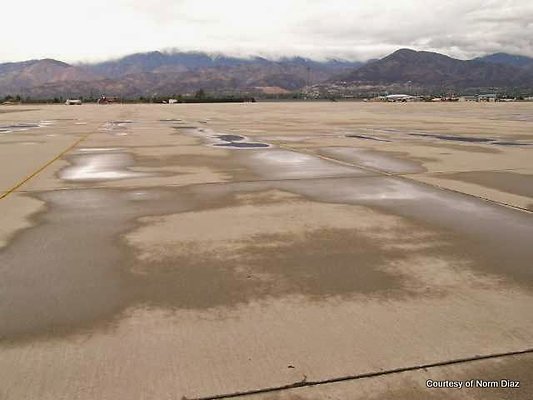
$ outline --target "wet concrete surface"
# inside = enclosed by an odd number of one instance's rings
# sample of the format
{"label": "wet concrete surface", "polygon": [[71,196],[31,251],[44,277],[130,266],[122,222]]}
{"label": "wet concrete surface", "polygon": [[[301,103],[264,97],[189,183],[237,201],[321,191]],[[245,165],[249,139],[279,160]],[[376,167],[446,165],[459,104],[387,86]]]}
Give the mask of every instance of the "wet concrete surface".
{"label": "wet concrete surface", "polygon": [[33,111],[37,111],[39,109],[23,108],[19,107],[13,108],[5,107],[1,107],[0,110],[0,114],[14,113],[25,112]]}
{"label": "wet concrete surface", "polygon": [[0,125],[0,134],[6,134],[26,131],[37,128],[50,125],[53,123],[49,121],[41,121],[39,122],[22,122],[5,125]]}
{"label": "wet concrete surface", "polygon": [[162,119],[159,121],[163,122],[167,122],[171,123],[176,122],[182,122],[182,120],[177,118],[165,118],[167,119]]}
{"label": "wet concrete surface", "polygon": [[518,172],[492,171],[478,171],[476,172],[465,172],[453,174],[442,174],[438,176],[442,178],[463,181],[485,186],[506,192],[528,197],[533,198],[533,174],[526,174]]}
{"label": "wet concrete surface", "polygon": [[474,137],[462,135],[441,135],[429,134],[415,133],[411,133],[410,136],[433,138],[445,141],[450,141],[472,143],[483,143],[495,145],[508,146],[530,146],[532,143],[527,143],[516,141],[501,141],[493,138],[479,137]]}
{"label": "wet concrete surface", "polygon": [[[76,196],[63,195],[60,191],[55,197],[59,200],[69,197],[69,200],[53,204],[50,198],[54,199],[53,193],[42,198],[47,202],[49,213],[39,216],[45,226],[57,227],[54,231],[47,234],[40,229],[26,231],[20,236],[22,247],[18,249],[11,245],[0,253],[2,273],[2,291],[1,313],[2,318],[1,335],[4,340],[23,338],[29,334],[53,332],[60,334],[70,327],[83,325],[100,317],[104,310],[118,310],[123,302],[120,284],[120,270],[110,267],[118,264],[119,258],[113,246],[105,246],[106,242],[111,243],[112,237],[108,234],[119,233],[121,228],[114,217],[119,211],[116,199],[99,192],[94,193],[78,192]],[[54,221],[54,216],[60,213],[60,221]],[[82,249],[92,247],[91,255]],[[34,257],[36,248],[39,255],[38,260]],[[57,207],[61,207],[59,212],[53,212]]]}
{"label": "wet concrete surface", "polygon": [[[194,210],[201,217],[201,209],[214,210],[239,202],[228,193],[213,191],[208,197],[205,192],[146,190],[122,191],[101,189],[57,191],[39,194],[38,199],[47,205],[47,210],[34,217],[35,227],[16,236],[16,244],[0,251],[3,278],[1,285],[2,298],[0,336],[5,341],[25,340],[29,337],[53,337],[110,324],[129,307],[145,305],[175,309],[200,309],[229,306],[259,298],[300,293],[317,299],[357,293],[393,296],[416,295],[403,287],[402,281],[408,278],[381,268],[394,260],[407,258],[410,251],[384,247],[362,234],[346,229],[313,229],[302,237],[281,231],[277,234],[259,233],[254,240],[245,240],[242,247],[226,254],[220,250],[213,252],[199,243],[173,256],[152,260],[137,259],[120,237],[138,226],[137,218],[148,215],[171,214]],[[250,217],[263,213],[260,200]],[[234,217],[227,222],[245,223],[246,218]],[[290,218],[290,210],[274,218]],[[436,243],[429,252],[438,251],[442,244]],[[242,213],[242,208],[235,207],[235,213]]]}
{"label": "wet concrete surface", "polygon": [[197,129],[197,126],[189,125],[181,125],[177,126],[172,127],[177,130],[184,130]]}
{"label": "wet concrete surface", "polygon": [[242,141],[246,138],[244,136],[236,135],[231,135],[228,134],[224,135],[218,135],[217,138],[227,142],[235,142]]}
{"label": "wet concrete surface", "polygon": [[493,141],[492,144],[504,146],[529,146],[533,145],[532,143],[513,142],[505,141]]}
{"label": "wet concrete surface", "polygon": [[[69,190],[39,194],[39,199],[47,204],[47,210],[34,218],[38,226],[19,235],[16,240],[21,246],[11,246],[0,252],[2,271],[2,298],[0,336],[4,340],[24,339],[28,336],[50,336],[61,335],[96,325],[103,321],[111,321],[135,301],[141,302],[174,304],[186,306],[210,304],[209,296],[205,296],[206,285],[216,282],[217,271],[207,265],[201,270],[192,268],[177,271],[174,275],[160,271],[159,275],[135,275],[136,261],[119,240],[120,234],[134,227],[135,219],[142,215],[184,211],[191,208],[190,201],[186,196],[177,196],[168,191],[149,191]],[[229,285],[219,294],[223,296],[239,292]],[[182,288],[190,288],[189,292],[183,293]],[[175,286],[181,280],[183,287]],[[196,291],[198,296],[189,296]],[[35,258],[37,248],[39,256]]]}
{"label": "wet concrete surface", "polygon": [[[173,108],[153,106],[47,108],[24,120],[58,120],[53,133],[44,129],[35,138],[58,154],[85,134],[90,135],[43,171],[14,195],[21,209],[14,219],[2,219],[0,260],[0,368],[7,371],[0,379],[0,398],[38,398],[148,398],[209,396],[293,383],[396,368],[482,354],[531,348],[533,327],[530,309],[533,285],[531,239],[533,232],[533,214],[389,173],[424,175],[430,162],[445,166],[465,160],[477,166],[519,164],[528,169],[527,149],[503,145],[497,154],[468,153],[463,160],[455,149],[426,147],[428,155],[413,153],[402,141],[353,140],[341,134],[361,120],[367,129],[383,128],[379,136],[428,128],[434,119],[422,105],[409,115],[392,105],[364,105],[355,119],[353,104],[269,104],[250,107],[212,106]],[[484,120],[484,110],[463,110],[459,116],[439,107],[445,127],[434,134],[447,136],[453,118],[462,119],[474,134]],[[268,142],[271,134],[277,146],[241,152],[211,145]],[[523,184],[500,172],[498,187],[504,194],[523,193]],[[393,381],[394,391],[375,395],[423,396],[426,392],[405,390],[404,381]],[[504,137],[504,131],[514,128],[517,142],[527,130],[510,120],[490,137]],[[26,175],[27,156],[6,164],[20,180]],[[208,128],[181,129],[177,122],[209,121]],[[528,367],[519,363],[504,370],[517,376]],[[475,175],[490,187],[496,175]],[[17,203],[3,200],[0,209],[11,210]],[[360,393],[357,385],[346,389],[351,396]],[[195,174],[196,181],[181,180],[186,174]],[[323,135],[328,126],[340,132]],[[122,189],[114,187],[120,181],[130,182]],[[223,174],[223,179],[212,181],[214,174]]]}
{"label": "wet concrete surface", "polygon": [[312,155],[284,149],[273,149],[260,152],[255,152],[248,156],[243,157],[243,163],[253,170],[259,175],[267,179],[298,179],[324,177],[364,175],[368,175],[373,174],[359,168],[341,165],[320,158]]}
{"label": "wet concrete surface", "polygon": [[134,165],[133,157],[127,153],[105,149],[86,151],[81,155],[70,156],[69,161],[73,164],[59,172],[59,178],[67,182],[75,182],[104,181],[148,176],[146,173],[132,171],[127,168]]}
{"label": "wet concrete surface", "polygon": [[378,141],[385,142],[390,142],[390,140],[382,139],[370,136],[364,135],[350,134],[345,136],[351,138],[356,138],[361,139]]}
{"label": "wet concrete surface", "polygon": [[395,129],[389,128],[387,129],[369,130],[369,133],[374,133],[374,135],[368,134],[350,134],[344,135],[348,138],[353,138],[389,143],[399,141],[407,141],[411,138],[424,139],[436,139],[437,141],[462,143],[467,144],[473,144],[484,145],[482,144],[501,146],[531,146],[532,142],[528,141],[529,137],[523,137],[527,140],[518,140],[510,136],[505,139],[494,137],[487,137],[487,135],[482,135],[470,136],[466,134],[438,134],[418,131],[416,132],[406,129]]}
{"label": "wet concrete surface", "polygon": [[0,126],[0,132],[9,132],[19,130],[24,130],[32,128],[36,128],[40,126],[37,124],[21,123],[17,123],[19,124],[8,125],[4,125]]}
{"label": "wet concrete surface", "polygon": [[[212,255],[194,246],[176,257],[149,263],[149,268],[131,258],[130,252],[117,245],[116,238],[132,227],[135,219],[142,216],[201,210],[200,196],[206,196],[204,207],[220,207],[238,203],[231,199],[234,193],[272,189],[281,189],[321,202],[369,206],[440,228],[440,239],[428,250],[430,254],[445,254],[466,257],[468,267],[479,273],[490,273],[513,284],[531,289],[533,282],[530,260],[533,255],[527,244],[533,232],[533,223],[530,216],[467,198],[393,178],[360,177],[354,178],[270,182],[261,185],[247,184],[224,185],[228,191],[222,193],[209,187],[195,195],[188,191],[160,192],[152,190],[130,191],[65,191],[45,193],[38,198],[49,206],[44,222],[18,237],[17,244],[0,253],[2,264],[10,271],[16,271],[16,276],[4,278],[6,306],[4,321],[14,317],[18,320],[31,322],[27,332],[15,323],[4,334],[37,333],[48,325],[40,319],[49,320],[52,331],[75,322],[95,320],[118,312],[136,302],[187,308],[224,306],[249,300],[259,295],[268,296],[300,292],[313,296],[379,292],[402,295],[402,279],[381,269],[386,264],[409,256],[409,251],[389,249],[350,230],[342,229],[310,230],[303,239],[280,233],[261,235],[225,260],[218,251]],[[24,296],[25,279],[31,275],[26,268],[40,264],[39,280],[33,283],[32,298],[28,303],[17,304],[17,296]],[[45,258],[40,252],[37,260],[32,249],[37,245],[46,249]],[[277,276],[269,280],[254,279],[254,274]],[[133,272],[147,269],[149,273],[138,278]],[[246,218],[234,217],[234,223],[245,223]],[[86,299],[98,298],[99,302],[86,304]],[[397,244],[403,235],[399,232],[394,235]],[[25,304],[40,305],[32,309],[24,309]],[[189,282],[186,287],[175,286],[182,281]],[[239,267],[249,271],[245,274],[238,274]],[[272,287],[272,282],[278,282],[281,288]],[[454,240],[459,234],[464,238],[460,241]],[[24,282],[19,289],[14,282]],[[262,243],[272,244],[265,248]],[[259,206],[255,213],[261,214]],[[509,266],[501,268],[503,262]]]}
{"label": "wet concrete surface", "polygon": [[228,143],[215,144],[213,145],[217,147],[236,148],[242,148],[242,149],[246,148],[250,149],[263,148],[267,148],[271,146],[265,143],[247,142],[230,142]]}
{"label": "wet concrete surface", "polygon": [[425,170],[420,163],[413,160],[406,159],[404,154],[404,159],[389,153],[381,153],[374,151],[347,147],[343,148],[330,147],[330,148],[319,149],[318,153],[336,159],[348,162],[386,172],[395,173],[415,173],[424,172]]}
{"label": "wet concrete surface", "polygon": [[418,137],[423,137],[434,138],[442,140],[453,141],[473,143],[489,143],[494,141],[494,139],[481,137],[472,137],[460,135],[454,136],[456,135],[436,135],[430,134],[414,133],[409,134]]}
{"label": "wet concrete surface", "polygon": [[515,284],[529,289],[533,289],[533,270],[530,266],[532,251],[527,244],[533,234],[533,215],[493,205],[459,194],[451,193],[395,178],[362,177],[351,180],[317,180],[313,182],[296,182],[284,183],[279,187],[286,190],[291,189],[320,201],[365,205],[378,208],[413,220],[438,226],[447,231],[463,237],[463,245],[456,245],[458,252],[468,256],[469,260],[477,260],[470,264],[470,268],[479,269],[483,273],[495,274],[511,281]]}
{"label": "wet concrete surface", "polygon": [[245,136],[238,135],[224,134],[219,135],[214,135],[213,138],[217,139],[220,143],[214,143],[213,146],[216,147],[221,147],[239,149],[249,149],[268,148],[272,146],[267,143],[255,142],[251,140]]}

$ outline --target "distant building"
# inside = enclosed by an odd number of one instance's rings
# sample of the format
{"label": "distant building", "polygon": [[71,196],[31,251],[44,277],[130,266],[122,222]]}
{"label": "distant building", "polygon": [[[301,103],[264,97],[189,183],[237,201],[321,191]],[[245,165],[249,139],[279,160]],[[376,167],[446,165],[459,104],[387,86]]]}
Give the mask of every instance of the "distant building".
{"label": "distant building", "polygon": [[477,99],[481,102],[493,102],[497,101],[497,95],[495,94],[481,94],[483,95],[478,95]]}
{"label": "distant building", "polygon": [[478,101],[478,100],[477,96],[461,96],[460,98],[459,96],[459,101],[466,102],[473,102]]}
{"label": "distant building", "polygon": [[418,99],[417,97],[405,94],[391,94],[393,95],[389,95],[385,96],[386,100],[386,101],[393,102],[402,102],[413,101],[417,101]]}
{"label": "distant building", "polygon": [[67,99],[65,103],[65,105],[82,105],[82,101],[79,99]]}

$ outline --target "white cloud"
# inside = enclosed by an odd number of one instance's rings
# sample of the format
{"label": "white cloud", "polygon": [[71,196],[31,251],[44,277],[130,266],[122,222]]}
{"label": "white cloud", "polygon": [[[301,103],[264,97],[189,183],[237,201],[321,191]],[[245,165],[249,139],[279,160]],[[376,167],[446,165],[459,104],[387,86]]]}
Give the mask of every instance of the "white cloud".
{"label": "white cloud", "polygon": [[258,54],[267,56],[300,55],[318,58],[339,57],[354,59],[366,59],[381,56],[400,47],[407,47],[437,51],[464,58],[497,51],[505,51],[533,56],[532,28],[533,6],[530,0],[409,0],[359,0],[278,0],[260,1],[238,0],[96,0],[84,1],[62,0],[18,0],[6,2],[2,6],[4,39],[0,51],[0,61],[10,61],[49,57],[69,61],[101,60],[140,51],[170,49],[218,51],[236,55]]}

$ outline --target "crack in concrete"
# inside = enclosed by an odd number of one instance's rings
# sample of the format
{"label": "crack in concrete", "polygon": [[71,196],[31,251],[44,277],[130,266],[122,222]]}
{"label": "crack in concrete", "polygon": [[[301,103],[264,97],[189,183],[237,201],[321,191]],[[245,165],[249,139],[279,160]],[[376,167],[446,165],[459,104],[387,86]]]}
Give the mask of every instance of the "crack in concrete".
{"label": "crack in concrete", "polygon": [[213,400],[228,399],[246,396],[278,392],[291,389],[316,386],[355,380],[367,379],[413,371],[422,370],[458,364],[462,364],[484,360],[501,358],[529,354],[533,354],[533,348],[526,349],[512,352],[496,353],[485,355],[480,355],[431,363],[417,365],[386,370],[377,371],[331,378],[320,380],[308,380],[305,374],[304,379],[290,384],[240,391],[224,394],[218,394],[200,397],[189,397],[183,396],[181,400]]}

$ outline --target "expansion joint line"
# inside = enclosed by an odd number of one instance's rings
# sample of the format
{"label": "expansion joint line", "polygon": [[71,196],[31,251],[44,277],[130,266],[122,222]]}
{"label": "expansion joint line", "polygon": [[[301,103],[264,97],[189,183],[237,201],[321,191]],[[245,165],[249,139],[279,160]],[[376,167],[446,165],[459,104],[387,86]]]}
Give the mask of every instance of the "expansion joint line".
{"label": "expansion joint line", "polygon": [[5,198],[14,192],[21,187],[26,183],[39,174],[74,148],[82,142],[87,139],[87,137],[92,133],[87,133],[73,143],[52,159],[46,163],[38,169],[6,191],[0,195],[0,200]]}
{"label": "expansion joint line", "polygon": [[214,395],[202,397],[187,397],[183,396],[181,400],[210,400],[229,399],[239,397],[278,392],[291,389],[317,386],[343,382],[349,381],[353,381],[397,374],[412,371],[424,370],[434,368],[467,363],[490,359],[494,359],[529,354],[533,354],[533,347],[527,349],[513,352],[497,353],[486,355],[478,355],[470,357],[418,365],[358,374],[312,381],[305,378],[301,381],[286,385],[269,387],[231,393]]}
{"label": "expansion joint line", "polygon": [[451,192],[466,196],[472,197],[486,202],[524,212],[533,213],[533,211],[527,208],[514,205],[484,197],[456,190],[436,184],[417,180],[409,176],[417,174],[400,174],[384,171],[350,162],[343,161],[330,157],[321,155],[307,149],[294,149],[288,146],[280,145],[279,147],[289,151],[302,152],[322,159],[328,161],[343,165],[357,168],[383,176],[405,180],[416,184],[428,186],[439,190]]}

